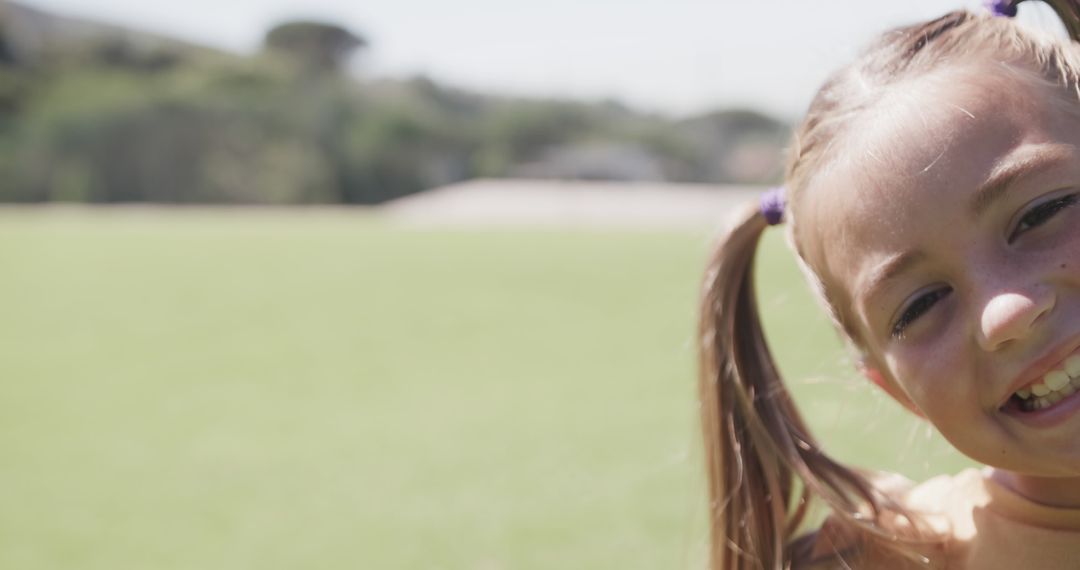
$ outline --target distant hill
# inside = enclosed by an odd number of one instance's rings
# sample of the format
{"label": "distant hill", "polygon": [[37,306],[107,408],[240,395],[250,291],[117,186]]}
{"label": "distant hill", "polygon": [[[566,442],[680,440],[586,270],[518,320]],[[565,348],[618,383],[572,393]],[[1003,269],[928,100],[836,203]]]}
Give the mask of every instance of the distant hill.
{"label": "distant hill", "polygon": [[140,55],[168,54],[175,57],[198,54],[222,54],[219,50],[164,36],[85,19],[59,15],[5,0],[0,0],[0,57],[6,56],[8,62],[24,66],[40,65],[51,58],[67,53],[90,49],[122,49]]}

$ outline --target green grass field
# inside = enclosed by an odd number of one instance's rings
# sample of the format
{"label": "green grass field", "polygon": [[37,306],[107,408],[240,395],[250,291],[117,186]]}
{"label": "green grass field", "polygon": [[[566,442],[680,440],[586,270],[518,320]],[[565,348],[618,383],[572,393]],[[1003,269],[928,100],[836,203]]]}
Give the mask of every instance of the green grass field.
{"label": "green grass field", "polygon": [[[282,211],[7,210],[0,220],[0,569],[241,569],[699,569],[705,532],[693,383],[695,298],[710,236],[698,233],[404,229],[359,213]],[[920,478],[964,465],[938,438],[856,380],[830,327],[812,302],[777,232],[771,232],[762,255],[762,298],[770,337],[798,396],[829,449],[847,460]]]}

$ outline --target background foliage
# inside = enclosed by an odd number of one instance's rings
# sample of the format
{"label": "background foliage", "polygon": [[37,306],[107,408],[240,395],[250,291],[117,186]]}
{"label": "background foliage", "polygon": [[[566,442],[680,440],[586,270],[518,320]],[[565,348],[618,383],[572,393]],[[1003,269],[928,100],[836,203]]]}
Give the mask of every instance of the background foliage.
{"label": "background foliage", "polygon": [[145,201],[172,203],[376,203],[467,178],[518,176],[553,178],[759,183],[775,180],[788,129],[782,123],[750,111],[721,111],[683,120],[637,112],[613,102],[588,103],[489,96],[446,87],[426,78],[373,80],[348,70],[369,47],[365,38],[330,23],[286,22],[268,31],[263,51],[250,56],[238,56],[143,33],[59,17],[11,3],[0,3],[0,202],[67,201],[92,202]]}

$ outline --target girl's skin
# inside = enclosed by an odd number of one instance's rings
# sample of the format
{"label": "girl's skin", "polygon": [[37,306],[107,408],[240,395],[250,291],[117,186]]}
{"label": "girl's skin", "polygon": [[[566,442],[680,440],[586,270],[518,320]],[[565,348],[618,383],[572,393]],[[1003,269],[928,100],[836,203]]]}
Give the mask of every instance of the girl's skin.
{"label": "girl's skin", "polygon": [[963,454],[996,468],[991,476],[1038,503],[1080,508],[1080,392],[1042,412],[1022,413],[1007,403],[1014,392],[1052,369],[1061,369],[1065,357],[1080,352],[1080,206],[1080,198],[1070,199],[1080,193],[1080,104],[1018,66],[988,61],[925,76],[889,94],[835,145],[834,159],[797,197],[796,237],[863,353],[865,373],[904,405],[924,416]]}

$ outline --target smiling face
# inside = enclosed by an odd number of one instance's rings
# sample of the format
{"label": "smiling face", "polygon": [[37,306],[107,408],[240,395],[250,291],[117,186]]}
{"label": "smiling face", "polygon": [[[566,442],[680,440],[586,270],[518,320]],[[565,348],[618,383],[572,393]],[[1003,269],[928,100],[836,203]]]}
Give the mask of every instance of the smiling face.
{"label": "smiling face", "polygon": [[[880,376],[893,394],[925,415],[961,452],[981,462],[1017,472],[1046,476],[1080,475],[1080,394],[1067,387],[1030,405],[1013,394],[1045,390],[1047,373],[1063,372],[1070,355],[1080,353],[1080,103],[1065,103],[1060,95],[1023,73],[988,64],[947,72],[898,87],[854,123],[832,153],[835,158],[795,198],[796,240],[866,356],[867,367]],[[1048,382],[1057,387],[1060,375]]]}

